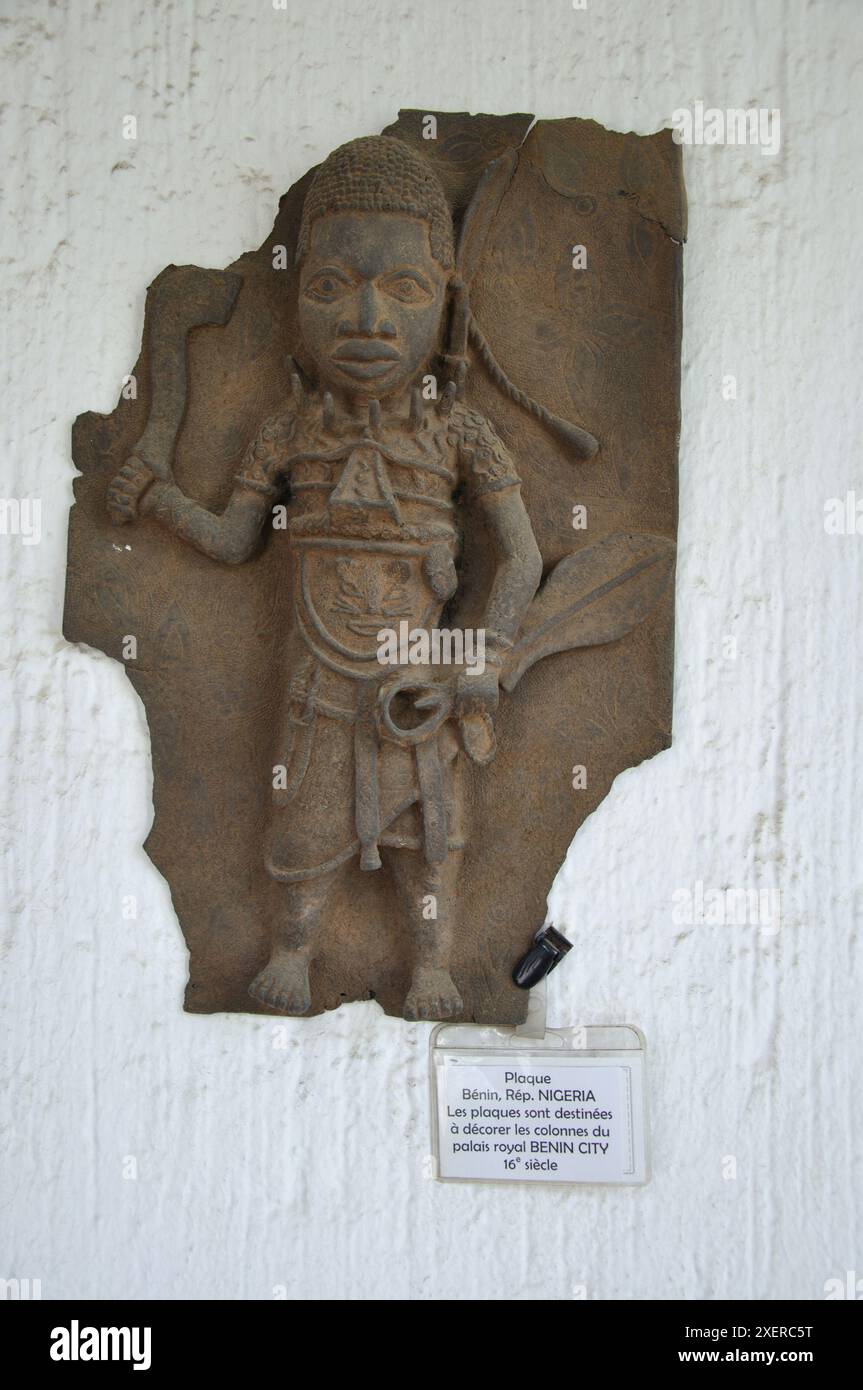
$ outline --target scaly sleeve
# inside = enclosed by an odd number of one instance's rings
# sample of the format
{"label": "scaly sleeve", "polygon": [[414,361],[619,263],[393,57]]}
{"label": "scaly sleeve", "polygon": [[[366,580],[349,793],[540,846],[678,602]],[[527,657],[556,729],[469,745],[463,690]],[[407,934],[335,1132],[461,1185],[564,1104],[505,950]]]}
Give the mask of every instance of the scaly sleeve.
{"label": "scaly sleeve", "polygon": [[458,404],[452,410],[449,442],[457,446],[460,476],[465,485],[468,501],[488,493],[519,486],[521,482],[511,455],[486,418],[480,413]]}
{"label": "scaly sleeve", "polygon": [[278,496],[287,466],[296,427],[294,414],[284,414],[266,419],[257,434],[247,447],[236,480],[237,484],[268,496]]}

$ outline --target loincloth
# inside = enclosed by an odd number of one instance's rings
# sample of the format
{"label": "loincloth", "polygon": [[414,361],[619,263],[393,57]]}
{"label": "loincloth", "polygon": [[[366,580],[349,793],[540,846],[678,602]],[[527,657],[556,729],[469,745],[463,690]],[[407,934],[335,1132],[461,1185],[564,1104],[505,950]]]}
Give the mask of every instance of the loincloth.
{"label": "loincloth", "polygon": [[399,743],[381,731],[376,717],[377,699],[382,680],[360,682],[327,670],[311,659],[292,682],[287,717],[284,787],[276,786],[273,794],[274,812],[268,837],[266,869],[273,878],[288,883],[318,876],[360,854],[363,869],[380,867],[379,846],[420,851],[430,863],[440,863],[449,851],[465,847],[460,788],[460,744],[455,727],[448,719],[420,746]]}

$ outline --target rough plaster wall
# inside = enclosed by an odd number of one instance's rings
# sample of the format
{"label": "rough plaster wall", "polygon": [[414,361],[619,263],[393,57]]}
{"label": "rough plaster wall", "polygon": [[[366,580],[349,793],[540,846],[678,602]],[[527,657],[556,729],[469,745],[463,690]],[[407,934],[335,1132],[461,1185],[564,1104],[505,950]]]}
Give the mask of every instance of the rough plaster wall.
{"label": "rough plaster wall", "polygon": [[[580,13],[569,2],[290,0],[282,13],[267,0],[40,5],[2,0],[4,192],[3,495],[43,497],[42,544],[0,536],[5,583],[4,744],[3,1110],[0,1276],[41,1278],[43,1297],[271,1298],[276,1285],[295,1298],[570,1298],[580,1284],[591,1298],[823,1297],[825,1280],[863,1267],[854,1192],[860,1185],[859,966],[860,846],[854,769],[861,736],[856,690],[862,537],[824,534],[823,501],[863,486],[860,462],[860,143],[863,7],[855,0],[726,0],[720,5],[594,0]],[[740,146],[686,150],[691,228],[686,273],[675,746],[625,777],[579,836],[551,894],[552,915],[577,945],[550,985],[550,1022],[637,1022],[650,1041],[653,1179],[646,1190],[449,1188],[428,1180],[427,1027],[384,1019],[373,1002],[286,1026],[287,1048],[277,1051],[270,1020],[183,1015],[184,950],[165,885],[140,849],[151,816],[148,738],[141,707],[118,665],[59,638],[71,470],[68,432],[76,412],[111,409],[138,348],[145,286],[167,262],[222,266],[265,236],[280,192],[339,141],[381,129],[400,106],[589,115],[615,128],[652,132],[697,98],[714,105],[781,107],[784,144],[774,158]],[[694,884],[782,889],[782,929],[675,924],[672,894]],[[138,115],[137,143],[120,138],[124,114]],[[722,376],[737,376],[738,400],[722,400]],[[138,921],[123,920],[122,898],[138,897]],[[738,638],[737,660],[722,659],[725,636]],[[138,1180],[123,1180],[126,1155],[137,1157]],[[727,1155],[737,1156],[737,1180],[722,1178]]]}

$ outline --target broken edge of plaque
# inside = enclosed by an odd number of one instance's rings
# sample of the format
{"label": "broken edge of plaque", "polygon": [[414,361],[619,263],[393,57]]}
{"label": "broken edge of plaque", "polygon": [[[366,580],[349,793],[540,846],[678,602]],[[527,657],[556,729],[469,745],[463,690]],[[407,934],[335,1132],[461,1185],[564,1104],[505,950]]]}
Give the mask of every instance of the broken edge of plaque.
{"label": "broken edge of plaque", "polygon": [[[139,399],[123,396],[112,415],[84,414],[75,422],[76,502],[72,510],[64,635],[120,659],[119,639],[136,620],[153,629],[155,662],[123,662],[145,705],[153,746],[155,816],[145,848],[167,880],[191,955],[186,1008],[194,1012],[259,1010],[231,984],[230,971],[263,950],[255,941],[265,928],[266,906],[252,902],[243,853],[230,855],[225,889],[204,912],[209,875],[181,870],[185,824],[167,812],[162,787],[175,732],[158,694],[174,662],[194,644],[196,605],[209,603],[210,593],[174,596],[134,589],[132,556],[116,558],[113,533],[100,514],[105,482],[137,435],[150,400],[149,357],[145,340],[137,365]],[[427,113],[405,109],[385,132],[422,146],[444,184],[457,224],[481,170],[508,148],[519,151],[519,179],[536,180],[568,201],[574,220],[594,218],[598,210],[589,175],[598,151],[618,168],[603,194],[633,211],[630,233],[634,263],[647,267],[656,249],[653,228],[677,247],[686,237],[686,208],[680,149],[669,130],[650,136],[623,135],[578,118],[536,122],[528,115],[498,117],[438,112],[439,141],[422,141],[421,124]],[[478,889],[465,897],[465,924],[469,950],[482,959],[483,988],[470,1000],[470,1018],[514,1023],[524,1016],[525,998],[508,984],[509,967],[523,948],[526,922],[536,921],[574,833],[602,800],[618,774],[669,746],[672,612],[666,611],[655,667],[658,704],[651,731],[643,730],[599,778],[600,788],[577,814],[558,796],[537,807],[537,818],[548,830],[537,846],[529,892],[510,879],[506,904],[499,904],[482,886],[505,881],[507,858],[485,865]],[[602,437],[607,470],[592,502],[600,519],[600,544],[615,535],[654,536],[672,546],[677,511],[672,498],[652,499],[648,517],[635,508],[639,524],[628,523],[627,503],[637,466],[614,414],[614,400],[588,392],[576,412],[558,366],[529,342],[511,344],[517,367],[533,363],[534,391],[557,390],[561,412],[587,419]],[[570,384],[590,380],[597,354],[636,343],[647,328],[625,305],[614,304],[586,320],[594,336],[567,366]],[[263,283],[272,246],[295,221],[312,169],[282,200],[274,228],[259,250],[243,255],[225,272],[194,271],[199,277],[242,277],[238,306]],[[347,978],[330,962],[310,1013],[317,1013],[351,999],[375,998],[387,1012],[399,1015],[398,992],[388,980]],[[263,368],[255,419],[279,393],[280,355],[270,338],[278,335],[278,322],[264,295],[260,323],[241,327]],[[680,266],[675,283],[667,287],[677,356],[667,374],[662,433],[670,464],[676,466],[679,423]],[[510,406],[489,382],[479,384],[478,399],[516,448],[526,437]],[[214,325],[194,332],[180,368],[225,363],[214,334],[231,332]],[[520,778],[502,770],[497,815],[492,806],[483,828],[491,862],[493,833],[511,813]],[[572,550],[572,532],[550,523],[541,548],[548,569],[571,553],[575,568],[580,550]],[[476,299],[481,318],[501,294],[493,258],[480,277]],[[230,470],[212,472],[200,485],[208,506],[218,502]],[[556,680],[562,689],[575,679],[571,651],[560,657]],[[623,501],[620,523],[601,530],[615,496],[606,490],[611,482]],[[508,231],[519,238],[530,261],[530,229],[524,219]],[[236,433],[252,433],[248,405],[238,406]],[[206,384],[192,410],[193,423],[208,415]],[[235,446],[222,430],[216,458],[229,458]],[[544,467],[553,462],[554,446],[543,445]],[[217,796],[213,811],[217,827],[225,810]],[[594,654],[587,659],[588,683],[595,679]],[[194,795],[207,798],[206,775]],[[548,705],[547,674],[538,689]],[[644,633],[633,639],[644,653]]]}

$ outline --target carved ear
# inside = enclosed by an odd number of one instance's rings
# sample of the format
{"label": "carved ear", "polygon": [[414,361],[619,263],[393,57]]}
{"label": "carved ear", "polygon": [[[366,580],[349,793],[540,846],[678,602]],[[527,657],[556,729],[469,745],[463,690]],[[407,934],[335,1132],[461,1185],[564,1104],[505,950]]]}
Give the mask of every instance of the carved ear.
{"label": "carved ear", "polygon": [[479,264],[491,225],[499,209],[502,199],[510,184],[518,164],[518,155],[516,149],[509,149],[499,157],[490,162],[481,176],[462,221],[456,256],[456,274],[469,286]]}
{"label": "carved ear", "polygon": [[545,656],[572,648],[601,645],[620,639],[641,623],[660,600],[673,574],[676,548],[672,541],[656,535],[618,533],[560,560],[530,606],[518,640],[504,661],[501,683],[507,691],[512,691],[526,670]]}

